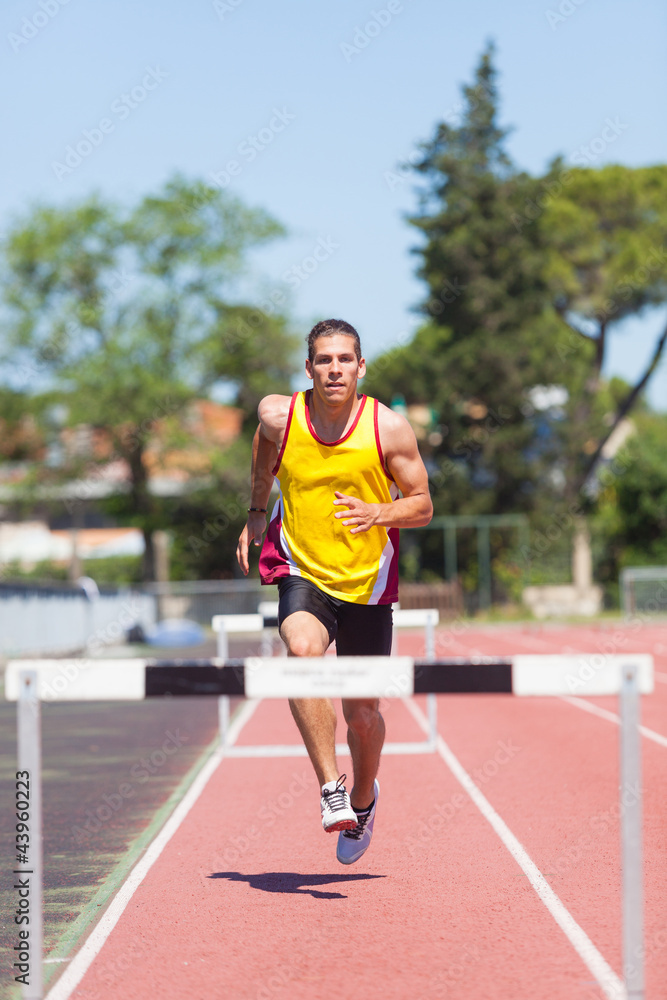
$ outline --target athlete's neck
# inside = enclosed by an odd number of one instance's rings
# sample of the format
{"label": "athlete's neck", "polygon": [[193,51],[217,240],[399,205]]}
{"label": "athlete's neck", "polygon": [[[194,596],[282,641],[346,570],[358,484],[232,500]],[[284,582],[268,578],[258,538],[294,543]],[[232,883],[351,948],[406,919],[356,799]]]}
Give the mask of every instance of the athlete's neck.
{"label": "athlete's neck", "polygon": [[363,394],[356,392],[348,399],[339,403],[333,403],[318,396],[315,390],[311,390],[308,398],[310,421],[317,434],[323,441],[332,442],[340,440],[352,426],[356,417],[363,398]]}

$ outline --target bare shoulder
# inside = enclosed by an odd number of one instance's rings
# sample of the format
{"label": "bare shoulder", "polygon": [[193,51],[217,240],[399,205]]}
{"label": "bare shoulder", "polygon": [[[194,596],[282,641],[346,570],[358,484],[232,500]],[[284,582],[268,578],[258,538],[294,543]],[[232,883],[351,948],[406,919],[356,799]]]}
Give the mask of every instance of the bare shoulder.
{"label": "bare shoulder", "polygon": [[286,426],[292,397],[272,393],[261,400],[258,407],[258,417],[264,433],[269,439],[274,440],[282,437]]}
{"label": "bare shoulder", "polygon": [[380,402],[378,408],[378,427],[384,452],[388,455],[392,453],[410,452],[417,447],[416,439],[412,427],[407,419]]}

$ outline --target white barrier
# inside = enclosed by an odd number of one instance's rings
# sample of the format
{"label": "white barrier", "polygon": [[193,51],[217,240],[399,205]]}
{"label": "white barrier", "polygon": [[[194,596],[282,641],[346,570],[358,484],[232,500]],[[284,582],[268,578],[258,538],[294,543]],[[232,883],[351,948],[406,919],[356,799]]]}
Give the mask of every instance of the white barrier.
{"label": "white barrier", "polygon": [[[117,699],[120,687],[132,680],[130,697],[172,696],[180,678],[187,693],[216,695],[221,690],[272,697],[308,696],[360,695],[359,680],[376,686],[362,689],[395,698],[413,690],[434,691],[437,670],[451,669],[454,675],[462,665],[456,661],[422,661],[422,674],[418,679],[415,661],[408,657],[326,657],[316,661],[283,657],[273,663],[261,658],[247,658],[243,667],[243,681],[239,687],[239,662],[159,660],[97,661],[74,672],[61,700],[99,698]],[[644,999],[644,965],[641,759],[639,704],[640,689],[652,690],[652,658],[628,654],[617,658],[606,674],[605,685],[613,684],[619,697],[621,782],[620,788],[623,894],[623,951],[626,1000]],[[8,664],[6,696],[18,700],[18,776],[22,776],[29,791],[30,846],[17,859],[16,875],[25,875],[31,921],[30,931],[31,981],[24,991],[25,1000],[39,1000],[42,995],[42,822],[40,705],[44,680],[56,689],[55,676],[62,676],[63,661],[14,661]],[[541,694],[560,695],[564,681],[580,672],[583,685],[596,657],[565,657],[544,657],[553,661],[547,673],[556,683],[555,690],[539,688]],[[305,747],[230,747],[226,727],[221,728],[224,756],[306,756]],[[487,685],[494,677],[478,659],[467,665]],[[532,664],[524,664],[521,673],[525,693],[527,673],[539,673],[539,657],[532,657]],[[394,752],[425,752],[427,744],[394,744]],[[513,679],[508,694],[516,680],[514,665],[500,658],[494,663]],[[497,686],[478,687],[479,691],[498,691]],[[166,685],[164,681],[165,671],[174,672]],[[628,788],[640,790],[627,799]],[[384,753],[391,752],[391,743],[383,748]],[[451,691],[461,690],[449,681]],[[118,672],[125,672],[121,686]],[[228,713],[229,696],[224,697]],[[222,686],[223,674],[228,686]]]}
{"label": "white barrier", "polygon": [[[217,634],[217,655],[224,660],[229,657],[228,635],[233,634],[243,634],[267,631],[271,626],[267,625],[266,619],[278,619],[278,602],[261,602],[257,614],[231,615],[214,615],[211,624],[213,629]],[[435,658],[435,629],[439,622],[439,613],[437,609],[401,609],[396,606],[393,610],[393,624],[395,628],[424,628],[426,659]],[[271,654],[262,650],[262,656]]]}
{"label": "white barrier", "polygon": [[[262,633],[261,654],[262,658],[274,656],[273,644],[275,625],[267,624],[278,620],[278,602],[260,602],[257,614],[239,615],[217,615],[212,618],[212,628],[217,634],[217,655],[222,661],[229,658],[229,634]],[[401,609],[395,606],[393,610],[393,624],[395,628],[409,628],[424,627],[426,659],[431,660],[435,659],[435,629],[439,621],[438,609]],[[427,740],[414,743],[385,743],[384,753],[431,753],[435,750],[437,735],[437,699],[432,692],[427,697],[427,715],[429,723],[429,731]],[[221,745],[225,746],[230,716],[229,697],[224,695],[219,698],[219,726]],[[273,755],[305,755],[305,747],[296,745],[271,747]],[[232,748],[235,756],[255,756],[265,752],[266,748],[261,747],[244,746]],[[337,753],[347,753],[348,746],[341,744],[336,747]],[[392,656],[396,654],[396,641],[394,636]],[[273,670],[269,676],[277,677],[277,673]],[[281,691],[286,689],[284,682]]]}

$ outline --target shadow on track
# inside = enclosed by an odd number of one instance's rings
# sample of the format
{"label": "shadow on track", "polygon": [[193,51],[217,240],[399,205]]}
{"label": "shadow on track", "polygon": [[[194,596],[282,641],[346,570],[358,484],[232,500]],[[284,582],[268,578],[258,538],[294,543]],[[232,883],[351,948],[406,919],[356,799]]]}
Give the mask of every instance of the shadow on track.
{"label": "shadow on track", "polygon": [[253,874],[243,874],[239,872],[216,872],[206,877],[213,879],[227,879],[231,881],[246,882],[252,887],[266,892],[308,894],[316,898],[327,899],[343,899],[348,897],[343,894],[336,892],[325,892],[310,888],[301,887],[321,885],[337,882],[346,882],[382,878],[387,876],[357,873],[315,874],[303,874],[288,872],[268,872]]}

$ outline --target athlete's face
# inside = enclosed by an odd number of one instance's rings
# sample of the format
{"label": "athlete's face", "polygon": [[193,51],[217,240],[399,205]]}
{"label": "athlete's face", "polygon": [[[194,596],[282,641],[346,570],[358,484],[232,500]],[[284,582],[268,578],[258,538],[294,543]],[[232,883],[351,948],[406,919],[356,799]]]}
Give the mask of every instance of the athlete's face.
{"label": "athlete's face", "polygon": [[314,389],[326,399],[332,402],[343,402],[356,392],[358,378],[364,377],[365,369],[365,359],[358,360],[356,356],[354,338],[343,334],[336,334],[329,336],[319,337],[315,342],[314,360],[306,360],[306,372],[313,381]]}

